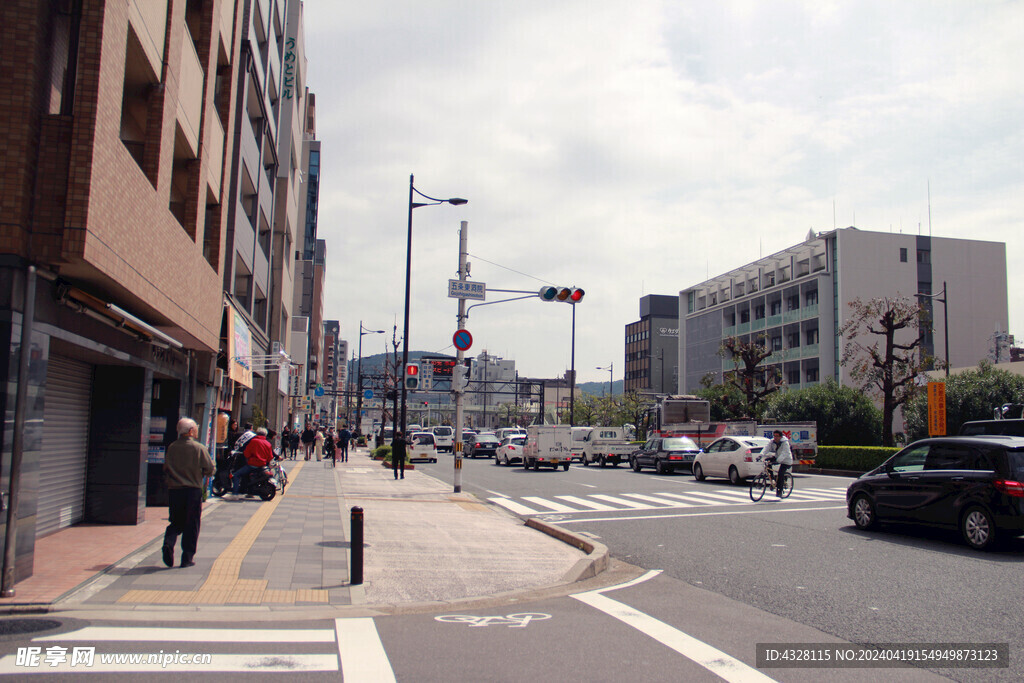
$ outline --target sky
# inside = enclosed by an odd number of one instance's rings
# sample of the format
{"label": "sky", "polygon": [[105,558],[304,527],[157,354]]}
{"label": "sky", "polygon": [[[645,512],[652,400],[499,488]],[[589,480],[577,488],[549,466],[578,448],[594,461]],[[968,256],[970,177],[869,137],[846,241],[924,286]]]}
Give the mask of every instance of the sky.
{"label": "sky", "polygon": [[[363,337],[363,354],[382,353],[395,325],[402,335],[409,181],[431,198],[463,197],[470,203],[417,208],[413,220],[410,350],[454,354],[457,300],[447,297],[447,280],[457,278],[459,222],[467,221],[472,280],[493,289],[535,291],[545,284],[580,287],[587,293],[576,309],[575,363],[578,381],[607,381],[624,371],[624,326],[639,319],[640,296],[670,294],[803,241],[809,232],[845,228],[1006,242],[1011,334],[1024,337],[1024,239],[1024,3],[999,1],[801,2],[614,0],[374,0],[305,0],[307,83],[316,96],[317,136],[322,144],[318,236],[327,240],[326,319],[337,319],[355,357],[360,327],[389,333]],[[571,365],[572,307],[535,298],[475,308],[467,321],[474,355],[484,350],[515,362],[521,376],[560,377]],[[514,296],[489,292],[488,301]]]}

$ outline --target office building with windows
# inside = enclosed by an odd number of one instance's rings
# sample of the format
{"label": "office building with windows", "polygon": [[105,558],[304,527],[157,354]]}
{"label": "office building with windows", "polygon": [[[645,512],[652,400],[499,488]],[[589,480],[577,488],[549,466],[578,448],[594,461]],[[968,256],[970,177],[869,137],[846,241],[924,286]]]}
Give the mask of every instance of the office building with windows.
{"label": "office building with windows", "polygon": [[[701,387],[701,379],[710,373],[718,383],[735,364],[722,347],[724,339],[762,340],[774,352],[762,365],[791,388],[809,386],[830,377],[850,385],[848,368],[842,365],[843,344],[839,331],[852,315],[851,302],[879,297],[918,297],[928,313],[932,325],[921,332],[925,352],[956,367],[972,365],[989,355],[993,333],[1009,326],[1005,243],[866,231],[851,227],[807,236],[805,241],[681,291],[678,349],[680,364],[678,392],[688,394]],[[948,302],[948,350],[945,344],[943,298]]]}
{"label": "office building with windows", "polygon": [[679,299],[675,296],[659,295],[646,295],[639,300],[640,319],[625,326],[625,365],[624,390],[648,393],[673,393],[677,384],[678,356]]}

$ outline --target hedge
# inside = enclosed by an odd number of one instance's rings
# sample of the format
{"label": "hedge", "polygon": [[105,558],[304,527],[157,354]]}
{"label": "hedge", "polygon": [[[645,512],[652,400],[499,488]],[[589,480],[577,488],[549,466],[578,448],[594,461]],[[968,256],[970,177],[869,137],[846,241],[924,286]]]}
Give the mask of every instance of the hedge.
{"label": "hedge", "polygon": [[848,446],[826,446],[818,445],[815,467],[823,469],[833,469],[866,472],[872,470],[896,453],[900,449],[889,447]]}

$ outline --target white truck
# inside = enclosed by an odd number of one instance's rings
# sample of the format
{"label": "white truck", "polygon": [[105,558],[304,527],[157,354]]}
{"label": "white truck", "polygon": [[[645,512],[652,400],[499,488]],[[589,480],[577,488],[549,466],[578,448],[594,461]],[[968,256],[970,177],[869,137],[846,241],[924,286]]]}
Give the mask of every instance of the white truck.
{"label": "white truck", "polygon": [[527,441],[524,452],[523,461],[524,469],[530,469],[539,470],[541,465],[551,466],[555,470],[560,464],[566,472],[569,468],[572,460],[571,451],[572,436],[571,427],[567,425],[536,425],[527,427]]}
{"label": "white truck", "polygon": [[587,466],[592,463],[596,463],[603,467],[607,465],[617,466],[621,462],[628,462],[628,459],[634,448],[626,436],[623,429],[618,427],[593,427],[583,440],[583,451],[581,457],[582,465]]}

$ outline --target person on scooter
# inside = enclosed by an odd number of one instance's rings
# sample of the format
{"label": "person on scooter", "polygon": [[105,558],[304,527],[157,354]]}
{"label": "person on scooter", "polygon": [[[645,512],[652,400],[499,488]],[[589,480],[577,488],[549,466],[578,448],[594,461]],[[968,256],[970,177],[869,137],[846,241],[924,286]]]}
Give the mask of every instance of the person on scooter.
{"label": "person on scooter", "polygon": [[256,435],[246,443],[244,453],[246,464],[232,473],[232,499],[237,500],[241,487],[243,477],[251,472],[259,470],[273,461],[273,448],[267,438],[268,431],[262,427],[256,430]]}

